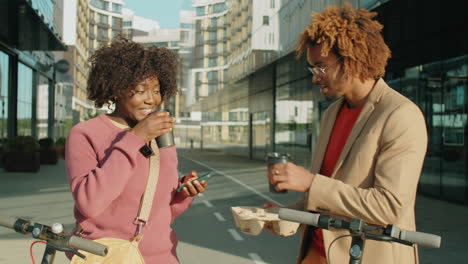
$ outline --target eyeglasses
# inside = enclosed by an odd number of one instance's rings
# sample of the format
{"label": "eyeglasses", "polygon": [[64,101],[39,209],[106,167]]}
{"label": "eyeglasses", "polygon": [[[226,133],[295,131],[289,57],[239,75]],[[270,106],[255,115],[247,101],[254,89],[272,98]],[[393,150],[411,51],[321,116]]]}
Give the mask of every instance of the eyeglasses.
{"label": "eyeglasses", "polygon": [[307,67],[310,72],[314,75],[320,76],[324,76],[326,73],[326,69],[331,66],[337,63],[342,57],[340,56],[332,63],[324,67]]}

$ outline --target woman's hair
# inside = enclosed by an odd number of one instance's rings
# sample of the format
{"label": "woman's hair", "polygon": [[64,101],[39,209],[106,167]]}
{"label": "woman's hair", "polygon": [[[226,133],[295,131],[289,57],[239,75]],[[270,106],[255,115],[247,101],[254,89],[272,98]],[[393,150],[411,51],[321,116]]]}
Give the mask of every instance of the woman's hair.
{"label": "woman's hair", "polygon": [[115,102],[129,91],[137,86],[137,84],[146,79],[156,76],[160,82],[161,90],[161,95],[163,99],[173,96],[177,91],[176,77],[177,71],[177,60],[175,55],[168,48],[154,46],[146,48],[143,45],[124,38],[120,37],[109,45],[98,49],[90,58],[91,68],[87,85],[88,99],[94,101],[96,107],[100,107],[111,102]]}
{"label": "woman's hair", "polygon": [[364,9],[354,9],[349,3],[345,3],[342,7],[332,6],[328,7],[322,12],[312,14],[312,21],[301,34],[298,40],[298,44],[296,49],[297,57],[300,57],[310,47],[321,44],[321,56],[327,56],[331,50],[338,57],[342,56],[344,75],[351,76],[357,76],[362,80],[369,78],[377,79],[384,75],[387,62],[391,55],[390,50],[384,41],[381,33],[383,26],[373,18],[378,14]]}

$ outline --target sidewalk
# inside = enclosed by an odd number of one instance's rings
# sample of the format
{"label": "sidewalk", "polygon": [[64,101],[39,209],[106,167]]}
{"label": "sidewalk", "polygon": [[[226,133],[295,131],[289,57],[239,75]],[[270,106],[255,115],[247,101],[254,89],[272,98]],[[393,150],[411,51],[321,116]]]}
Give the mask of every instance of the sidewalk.
{"label": "sidewalk", "polygon": [[[66,180],[66,173],[64,161],[60,160],[58,165],[43,165],[38,173],[6,173],[0,167],[0,215],[16,216],[38,221],[44,224],[50,224],[57,222],[65,223],[65,229],[70,231],[74,222],[72,213],[73,201],[69,192]],[[416,204],[417,227],[418,231],[440,235],[442,238],[441,249],[420,248],[420,263],[425,264],[450,263],[465,263],[468,258],[468,252],[465,240],[468,235],[468,207],[419,195]],[[184,149],[179,149],[180,156],[203,162],[214,168],[229,168],[233,171],[244,170],[258,171],[264,169],[264,162],[259,160],[250,160],[249,158],[226,155],[219,151],[207,150],[203,151]],[[30,263],[28,250],[32,239],[30,235],[21,235],[4,228],[0,228],[0,264]],[[192,169],[179,159],[179,169],[182,171]],[[41,251],[42,245],[38,245],[35,249],[36,262],[42,253]],[[61,252],[57,257],[57,264],[67,263]],[[266,185],[259,181],[259,186],[265,186],[260,192],[268,193]],[[298,245],[290,245],[296,249]],[[252,186],[256,188],[262,187]]]}
{"label": "sidewalk", "polygon": [[[450,263],[450,264],[467,263],[468,255],[468,249],[465,243],[468,236],[468,207],[458,204],[436,199],[422,195],[418,195],[415,208],[416,212],[417,231],[424,232],[442,236],[441,248],[437,249],[419,247],[420,263],[427,264]],[[264,162],[259,160],[252,160],[247,158],[227,155],[219,151],[211,150],[202,151],[193,149],[178,149],[179,154],[198,160],[212,161],[210,163],[231,163],[233,168],[241,168],[246,169],[264,166]]]}

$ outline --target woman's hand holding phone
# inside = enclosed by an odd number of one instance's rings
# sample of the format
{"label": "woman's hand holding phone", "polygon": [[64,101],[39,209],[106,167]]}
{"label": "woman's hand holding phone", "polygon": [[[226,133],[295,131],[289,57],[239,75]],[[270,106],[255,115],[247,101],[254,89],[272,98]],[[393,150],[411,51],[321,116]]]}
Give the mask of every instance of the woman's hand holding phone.
{"label": "woman's hand holding phone", "polygon": [[199,177],[195,171],[190,172],[192,173],[187,174],[179,184],[179,187],[177,188],[177,192],[181,192],[187,197],[192,197],[198,194],[199,193],[203,193],[208,185],[208,184],[205,179],[210,177],[212,173],[213,172],[210,172]]}

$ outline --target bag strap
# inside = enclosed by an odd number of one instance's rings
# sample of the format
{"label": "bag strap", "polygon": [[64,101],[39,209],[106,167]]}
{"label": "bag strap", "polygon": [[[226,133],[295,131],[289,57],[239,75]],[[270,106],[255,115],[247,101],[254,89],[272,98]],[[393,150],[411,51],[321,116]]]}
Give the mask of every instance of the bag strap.
{"label": "bag strap", "polygon": [[155,141],[153,139],[150,144],[153,153],[150,157],[149,162],[150,162],[149,171],[146,187],[140,206],[138,215],[135,221],[139,226],[138,230],[138,234],[140,234],[142,228],[148,220],[152,206],[159,176],[160,164],[160,156],[159,149]]}

